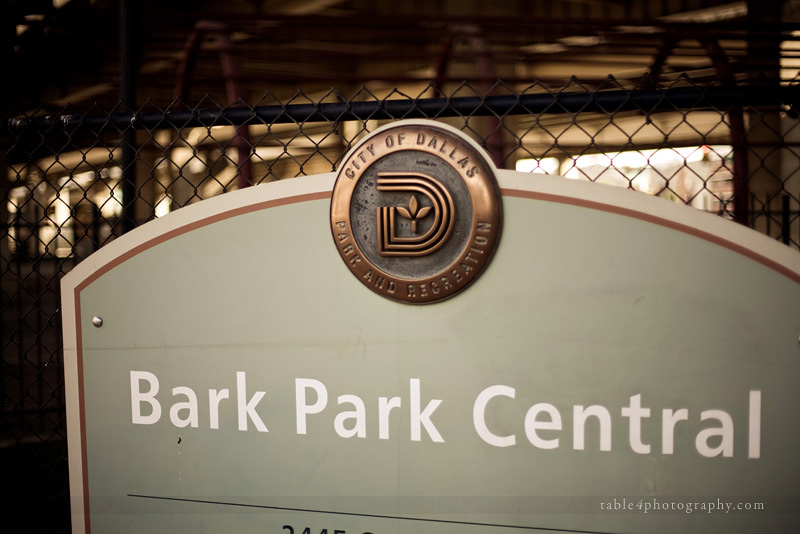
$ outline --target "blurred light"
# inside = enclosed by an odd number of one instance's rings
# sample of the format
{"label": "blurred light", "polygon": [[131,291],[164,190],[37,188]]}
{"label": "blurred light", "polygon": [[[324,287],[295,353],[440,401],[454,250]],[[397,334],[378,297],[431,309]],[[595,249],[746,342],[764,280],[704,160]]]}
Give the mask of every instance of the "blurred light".
{"label": "blurred light", "polygon": [[527,45],[519,48],[523,52],[533,54],[553,54],[563,52],[567,50],[567,47],[562,44],[556,43],[537,43],[535,44]]}
{"label": "blurred light", "polygon": [[171,198],[165,194],[160,200],[154,207],[154,214],[156,218],[161,217],[168,214],[171,210]]}
{"label": "blurred light", "polygon": [[553,157],[546,157],[539,159],[532,158],[517,160],[515,167],[516,171],[521,172],[547,174],[558,174],[559,162],[557,158]]}
{"label": "blurred light", "polygon": [[581,47],[586,47],[600,45],[603,41],[599,36],[593,35],[591,36],[571,36],[565,37],[558,39],[560,43],[568,46]]}

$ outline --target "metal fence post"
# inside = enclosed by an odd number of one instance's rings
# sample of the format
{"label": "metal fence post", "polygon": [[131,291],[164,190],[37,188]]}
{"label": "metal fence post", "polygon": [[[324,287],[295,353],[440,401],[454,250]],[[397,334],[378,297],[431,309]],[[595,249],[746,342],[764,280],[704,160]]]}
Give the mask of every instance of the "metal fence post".
{"label": "metal fence post", "polygon": [[[134,56],[135,20],[135,0],[120,0],[120,97],[124,106],[128,107],[131,111],[136,112],[136,62]],[[135,201],[137,195],[135,166],[136,162],[136,136],[132,124],[122,130],[121,151],[121,164],[122,174],[121,183],[123,207],[120,224],[122,233],[126,233],[137,226],[134,209]]]}

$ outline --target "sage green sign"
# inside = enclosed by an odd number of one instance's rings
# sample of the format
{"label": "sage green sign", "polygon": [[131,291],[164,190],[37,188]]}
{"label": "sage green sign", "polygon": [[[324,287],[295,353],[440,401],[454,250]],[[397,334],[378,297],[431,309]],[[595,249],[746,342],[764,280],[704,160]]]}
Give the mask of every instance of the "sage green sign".
{"label": "sage green sign", "polygon": [[392,302],[373,293],[349,272],[331,239],[328,217],[333,174],[262,185],[187,207],[121,237],[78,266],[63,281],[73,522],[74,532],[254,532],[274,534],[508,533],[547,530],[614,533],[693,531],[796,532],[800,526],[800,414],[800,254],[734,223],[637,193],[557,178],[498,171],[504,214],[503,237],[491,266],[467,291],[445,302],[423,306]]}

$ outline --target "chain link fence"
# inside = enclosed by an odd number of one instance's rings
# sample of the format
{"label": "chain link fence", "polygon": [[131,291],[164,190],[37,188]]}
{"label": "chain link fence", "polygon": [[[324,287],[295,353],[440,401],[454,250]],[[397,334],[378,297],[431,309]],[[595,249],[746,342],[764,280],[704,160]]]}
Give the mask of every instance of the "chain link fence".
{"label": "chain link fence", "polygon": [[395,89],[378,93],[364,89],[347,96],[334,91],[279,100],[268,93],[256,104],[221,105],[209,98],[189,106],[179,100],[163,108],[150,102],[133,111],[121,103],[115,108],[12,113],[0,122],[2,202],[0,206],[0,282],[1,286],[0,449],[6,527],[70,529],[59,281],[63,275],[97,249],[136,226],[195,202],[247,186],[335,170],[344,154],[362,135],[387,122],[405,118],[435,118],[465,131],[485,147],[498,166],[533,173],[547,173],[623,187],[683,203],[750,226],[794,248],[800,248],[800,87],[791,85],[738,86],[696,83],[685,77],[663,86],[645,78],[631,88],[611,79],[591,87],[574,80],[558,88],[538,82],[524,88],[498,83],[486,91],[465,83],[444,95],[430,84],[411,94]]}

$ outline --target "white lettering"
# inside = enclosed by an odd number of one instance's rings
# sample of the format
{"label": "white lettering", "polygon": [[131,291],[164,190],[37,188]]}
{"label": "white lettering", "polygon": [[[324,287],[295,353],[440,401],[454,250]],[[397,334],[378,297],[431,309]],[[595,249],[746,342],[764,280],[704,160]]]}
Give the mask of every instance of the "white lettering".
{"label": "white lettering", "polygon": [[[349,438],[355,436],[362,438],[366,437],[366,410],[363,400],[357,396],[353,395],[343,395],[338,397],[338,404],[349,403],[355,407],[355,411],[345,411],[338,414],[334,421],[334,427],[338,435],[344,438]],[[348,419],[352,419],[356,422],[351,429],[346,428],[345,423]]]}
{"label": "white lettering", "polygon": [[[327,404],[328,397],[326,388],[323,383],[314,379],[299,378],[295,380],[296,388],[296,420],[297,434],[307,434],[306,416],[309,414],[316,414],[321,412]],[[309,388],[315,390],[317,397],[316,403],[309,405],[306,401],[306,390]]]}
{"label": "white lettering", "polygon": [[214,389],[209,389],[209,425],[211,429],[219,429],[219,404],[221,400],[229,398],[229,390],[227,389],[218,390]]}
{"label": "white lettering", "polygon": [[662,412],[662,454],[674,454],[674,428],[678,421],[683,421],[688,420],[688,410],[684,408],[674,412],[670,409],[664,409]]}
{"label": "white lettering", "polygon": [[384,397],[379,397],[379,439],[389,439],[389,416],[392,409],[401,407],[401,397],[395,397],[390,398]]}
{"label": "white lettering", "polygon": [[[183,428],[189,426],[194,428],[198,427],[198,410],[197,397],[195,393],[191,388],[180,386],[172,389],[173,396],[179,395],[183,395],[187,397],[187,401],[183,402],[176,402],[170,409],[170,419],[174,426],[178,428]],[[189,412],[185,418],[180,417],[180,410],[185,410]]]}
{"label": "white lettering", "polygon": [[588,408],[578,405],[573,407],[574,424],[573,431],[573,449],[578,450],[584,450],[585,442],[584,433],[586,420],[592,416],[597,418],[600,426],[599,439],[601,451],[611,451],[611,420],[609,412],[605,407],[597,405],[589,406]]}
{"label": "white lettering", "polygon": [[[161,406],[155,397],[159,390],[159,383],[158,378],[154,374],[144,371],[130,371],[131,396],[132,418],[132,423],[145,425],[154,424],[159,421],[161,414]],[[142,416],[141,403],[150,404],[150,415]],[[140,389],[140,381],[145,381],[149,383],[149,390],[143,394]]]}
{"label": "white lettering", "polygon": [[429,418],[441,403],[442,399],[432,399],[426,406],[424,410],[420,411],[421,402],[420,397],[420,379],[410,379],[410,412],[411,421],[410,429],[412,441],[421,441],[421,430],[423,426],[433,442],[444,442],[444,440]]}
{"label": "white lettering", "polygon": [[502,436],[498,436],[490,431],[485,420],[485,410],[489,400],[497,396],[515,397],[515,392],[514,388],[502,385],[494,385],[483,390],[476,399],[473,406],[473,424],[479,436],[488,444],[498,447],[506,447],[515,445],[516,440],[514,435]]}
{"label": "white lettering", "polygon": [[749,397],[749,411],[748,458],[755,459],[760,458],[761,432],[761,390],[751,390]]}
{"label": "white lettering", "polygon": [[[705,457],[713,457],[722,454],[723,457],[733,457],[733,424],[731,416],[727,412],[720,410],[707,410],[700,413],[701,422],[712,418],[716,419],[721,423],[721,427],[714,427],[705,429],[698,433],[695,443],[698,452]],[[709,438],[720,436],[720,442],[717,447],[713,447],[708,444]]]}
{"label": "white lettering", "polygon": [[628,407],[623,407],[621,412],[622,416],[630,418],[629,425],[629,440],[631,449],[638,454],[650,454],[650,444],[643,444],[641,437],[641,419],[650,417],[650,408],[641,408],[641,393],[630,397],[630,402]]}
{"label": "white lettering", "polygon": [[248,418],[252,421],[256,428],[260,432],[268,432],[267,428],[255,410],[256,407],[265,394],[263,391],[256,391],[249,401],[247,401],[246,386],[246,372],[237,372],[237,397],[238,419],[238,429],[241,431],[247,431],[247,422]]}
{"label": "white lettering", "polygon": [[[444,414],[435,416],[444,400],[435,398],[423,401],[420,378],[409,378],[409,398],[398,396],[378,396],[368,402],[357,394],[343,394],[336,397],[340,407],[332,421],[321,414],[319,423],[331,424],[339,438],[368,438],[367,405],[370,409],[370,421],[377,421],[377,439],[388,440],[401,428],[409,428],[411,441],[422,442],[424,433],[434,444],[445,441],[433,419],[445,418]],[[146,371],[130,371],[131,424],[150,425],[160,423],[162,412],[168,412],[170,423],[177,428],[198,428],[201,408],[197,390],[183,385],[171,387],[172,399],[165,402],[166,392],[158,396],[162,384],[156,374]],[[519,427],[509,424],[508,414],[522,414],[520,407],[514,405],[517,389],[506,385],[491,385],[478,393],[472,405],[472,424],[479,438],[488,445],[500,448],[516,446]],[[259,412],[259,405],[266,395],[265,391],[247,391],[247,374],[240,370],[236,374],[236,394],[228,388],[208,389],[208,429],[218,430],[224,417],[233,412],[233,405],[221,411],[222,402],[235,397],[239,432],[254,428],[259,432],[269,432]],[[612,412],[605,406],[596,404],[590,406],[572,405],[572,448],[577,451],[596,446],[601,451],[612,451]],[[703,457],[734,457],[734,416],[746,417],[743,409],[732,414],[719,408],[699,412],[700,421],[710,421],[705,427],[693,432],[695,449]],[[568,431],[558,407],[545,402],[536,402],[525,411],[523,428],[528,442],[538,449],[549,450],[561,447],[561,431]],[[651,454],[658,437],[648,433],[657,431],[656,422],[645,423],[651,416],[651,408],[643,406],[643,393],[637,393],[616,413],[628,420],[630,450],[637,454]],[[324,382],[309,378],[295,378],[296,430],[299,435],[308,434],[309,416],[323,413],[327,408],[329,392]],[[689,435],[676,439],[679,423],[698,420],[697,412],[690,414],[690,408],[664,408],[660,410],[661,454],[675,455],[676,443],[683,444]],[[748,409],[747,458],[761,458],[762,414],[762,391],[750,389]],[[679,428],[685,432],[692,428],[687,424]],[[409,412],[398,412],[407,403]],[[742,434],[740,438],[742,452],[744,446]]]}
{"label": "white lettering", "polygon": [[[530,408],[527,413],[525,419],[525,430],[528,440],[535,446],[542,449],[556,449],[559,445],[559,438],[543,439],[538,435],[537,430],[561,430],[562,426],[561,415],[555,406],[545,403],[537,403]],[[537,416],[542,412],[546,413],[550,416],[550,421],[538,421]]]}

